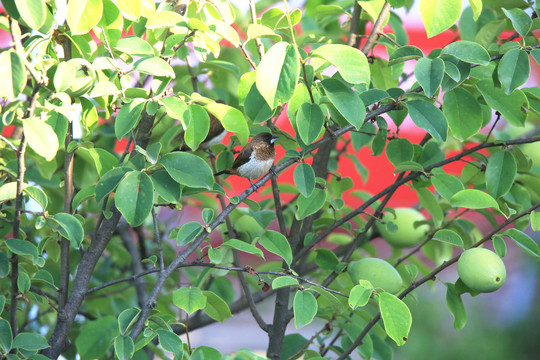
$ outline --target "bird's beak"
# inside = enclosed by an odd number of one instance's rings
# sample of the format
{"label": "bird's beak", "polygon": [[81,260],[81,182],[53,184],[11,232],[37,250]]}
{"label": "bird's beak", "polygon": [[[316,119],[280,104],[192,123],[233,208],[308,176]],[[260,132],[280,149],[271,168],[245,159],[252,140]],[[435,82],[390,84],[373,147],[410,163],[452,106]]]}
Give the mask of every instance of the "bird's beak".
{"label": "bird's beak", "polygon": [[274,144],[279,138],[279,137],[274,135],[274,137],[273,135],[270,141],[271,144]]}

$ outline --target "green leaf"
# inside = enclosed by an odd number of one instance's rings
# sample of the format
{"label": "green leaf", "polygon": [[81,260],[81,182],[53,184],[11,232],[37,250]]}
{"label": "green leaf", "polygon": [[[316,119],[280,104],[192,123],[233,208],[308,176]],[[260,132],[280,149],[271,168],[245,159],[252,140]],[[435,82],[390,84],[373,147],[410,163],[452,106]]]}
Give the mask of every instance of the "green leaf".
{"label": "green leaf", "polygon": [[23,60],[15,51],[5,51],[0,54],[0,76],[3,80],[0,86],[0,97],[4,97],[12,101],[16,99],[25,87],[27,78]]}
{"label": "green leaf", "polygon": [[237,239],[230,239],[222,244],[222,246],[228,247],[244,252],[256,255],[264,259],[264,255],[262,251],[253,245]]}
{"label": "green leaf", "polygon": [[187,109],[187,105],[185,103],[183,99],[175,96],[169,96],[159,100],[165,107],[167,111],[167,115],[174,119],[182,121],[184,118],[184,113]]}
{"label": "green leaf", "polygon": [[502,235],[509,237],[527,254],[534,257],[539,258],[540,256],[540,249],[537,243],[533,240],[525,233],[515,228],[512,228],[505,231]]}
{"label": "green leaf", "polygon": [[333,271],[340,262],[335,253],[328,249],[324,248],[320,248],[315,251],[316,253],[315,262],[319,268],[326,270],[331,270]]}
{"label": "green leaf", "polygon": [[184,122],[187,126],[184,136],[184,140],[186,144],[194,151],[196,151],[201,143],[203,142],[208,134],[210,123],[210,119],[207,113],[202,106],[194,104],[188,106],[188,110],[184,112]]}
{"label": "green leaf", "polygon": [[159,342],[163,349],[172,353],[175,355],[175,359],[182,359],[183,355],[183,343],[179,336],[173,332],[167,330],[159,329],[157,331]]}
{"label": "green leaf", "polygon": [[171,66],[164,60],[158,57],[154,56],[150,56],[148,57],[144,57],[136,61],[133,65],[133,70],[139,71],[141,73],[155,76],[175,78],[175,73]]}
{"label": "green leaf", "polygon": [[299,329],[307,325],[312,322],[317,312],[317,302],[314,296],[311,292],[307,291],[297,291],[294,297],[293,307],[295,328]]}
{"label": "green leaf", "polygon": [[491,156],[488,162],[485,173],[486,184],[487,192],[496,199],[508,193],[514,182],[517,172],[517,164],[515,159],[511,152],[503,150],[497,152]]}
{"label": "green leaf", "polygon": [[129,103],[123,105],[118,113],[117,112],[115,123],[115,133],[118,140],[119,140],[131,131],[138,123],[143,109],[146,103],[144,99],[139,98],[135,98]]}
{"label": "green leaf", "polygon": [[102,0],[70,0],[68,3],[66,17],[69,27],[73,35],[80,35],[88,33],[94,26],[98,24],[102,16],[103,10],[103,4]]}
{"label": "green leaf", "polygon": [[462,301],[460,295],[456,292],[455,285],[450,283],[444,283],[447,287],[446,299],[447,305],[451,313],[454,318],[454,325],[455,329],[460,330],[465,326],[467,320],[465,308]]}
{"label": "green leaf", "polygon": [[135,36],[129,36],[122,38],[115,44],[113,48],[118,51],[135,56],[145,56],[154,55],[154,48],[145,40],[139,37]]}
{"label": "green leaf", "polygon": [[503,89],[506,94],[510,94],[518,87],[526,83],[529,77],[530,71],[529,57],[526,51],[517,48],[507,51],[500,61],[498,67],[498,77]]}
{"label": "green leaf", "polygon": [[28,241],[24,240],[17,239],[11,238],[13,239],[7,239],[5,242],[6,245],[11,252],[20,255],[29,255],[33,257],[34,264],[37,263],[38,257],[38,252],[36,246],[32,243]]}
{"label": "green leaf", "polygon": [[359,50],[353,47],[341,44],[326,44],[319,47],[311,53],[311,57],[320,57],[328,61],[331,65],[335,66],[343,79],[352,84],[370,84],[370,71],[368,62],[366,56]]}
{"label": "green leaf", "polygon": [[509,9],[501,8],[505,14],[511,21],[514,28],[523,38],[528,34],[531,29],[533,21],[532,22],[531,16],[521,9],[517,8]]}
{"label": "green leaf", "polygon": [[394,340],[398,346],[404,345],[408,336],[412,322],[412,317],[409,309],[405,303],[394,295],[384,292],[379,295],[379,306],[385,329],[388,336]]}
{"label": "green leaf", "polygon": [[462,248],[464,248],[463,240],[459,234],[451,230],[445,229],[441,229],[443,230],[439,230],[434,234],[433,239],[439,241],[451,244],[451,245],[456,246]]}
{"label": "green leaf", "polygon": [[120,182],[116,191],[115,202],[118,209],[122,214],[128,223],[133,227],[141,225],[151,212],[153,205],[153,201],[154,187],[152,181],[148,175],[143,172],[134,171],[127,174]]}
{"label": "green leaf", "polygon": [[431,215],[435,225],[437,227],[441,225],[444,218],[444,215],[441,207],[439,203],[433,194],[428,188],[423,187],[418,189],[417,187],[416,192],[421,205]]}
{"label": "green leaf", "polygon": [[307,198],[311,195],[315,188],[315,174],[313,168],[309,164],[305,163],[301,163],[295,168],[294,175],[294,182],[298,190],[303,196]]}
{"label": "green leaf", "polygon": [[115,0],[115,2],[121,11],[124,17],[129,20],[135,21],[142,15],[143,11],[143,0]]}
{"label": "green leaf", "polygon": [[499,209],[498,204],[495,199],[488,194],[482,191],[474,189],[466,189],[458,192],[454,194],[450,200],[452,206],[456,207],[460,207],[472,209],[493,208]]}
{"label": "green leaf", "polygon": [[[3,354],[8,354],[12,347],[12,342],[13,337],[11,327],[8,321],[4,320],[5,319],[0,319],[0,348]],[[2,307],[3,309],[3,305],[2,303]]]}
{"label": "green leaf", "polygon": [[424,57],[423,52],[418,48],[411,45],[408,45],[397,48],[389,55],[389,61],[388,65],[390,66],[404,62],[410,60],[419,59]]}
{"label": "green leaf", "polygon": [[445,93],[443,97],[443,113],[446,117],[448,121],[448,124],[453,134],[459,139],[464,140],[478,133],[483,124],[483,120],[482,111],[480,105],[474,96],[469,92],[461,88],[456,88]]}
{"label": "green leaf", "polygon": [[23,193],[24,193],[28,195],[32,198],[42,207],[43,211],[45,211],[47,207],[48,203],[48,199],[47,196],[44,191],[40,188],[33,186],[24,186],[23,189]]}
{"label": "green leaf", "polygon": [[128,336],[119,336],[115,338],[114,344],[114,348],[116,357],[120,360],[131,360],[134,353],[134,344],[132,339]]}
{"label": "green leaf", "polygon": [[414,123],[419,127],[425,130],[434,137],[433,138],[441,142],[446,141],[448,126],[447,121],[442,112],[434,105],[424,100],[411,100],[405,104],[409,110],[409,114]]}
{"label": "green leaf", "polygon": [[177,242],[177,246],[183,246],[188,244],[192,242],[201,232],[203,228],[201,224],[195,221],[191,221],[181,226],[178,231],[176,238]]}
{"label": "green leaf", "polygon": [[246,121],[242,113],[237,109],[224,104],[219,103],[215,102],[210,104],[206,106],[207,111],[216,117],[221,122],[223,126],[226,130],[234,133],[238,138],[243,146],[248,143],[249,133],[249,129]]}
{"label": "green leaf", "polygon": [[526,114],[522,107],[527,105],[527,99],[523,92],[516,89],[509,95],[506,94],[503,89],[494,87],[493,82],[489,80],[482,80],[477,83],[477,87],[489,106],[495,110],[499,111],[505,119],[512,125],[522,127],[526,118]]}
{"label": "green leaf", "polygon": [[266,250],[279,256],[290,266],[292,262],[292,251],[289,243],[286,237],[280,233],[272,230],[267,230],[262,236],[259,242],[259,244],[265,248]]}
{"label": "green leaf", "polygon": [[55,73],[53,83],[55,88],[57,92],[62,92],[69,88],[72,82],[76,75],[77,69],[74,63],[68,62],[59,63]]}
{"label": "green leaf", "polygon": [[365,106],[357,93],[340,81],[335,79],[326,79],[321,82],[327,96],[331,102],[345,119],[357,129],[362,128],[366,113]]}
{"label": "green leaf", "polygon": [[44,0],[17,0],[16,3],[17,9],[22,19],[31,28],[35,30],[39,30],[44,24],[47,18],[47,9]]}
{"label": "green leaf", "polygon": [[315,188],[311,195],[307,197],[300,195],[297,202],[298,210],[295,215],[298,220],[301,220],[310,215],[320,210],[326,201],[327,192],[319,188]]}
{"label": "green leaf", "polygon": [[532,211],[530,215],[530,225],[533,231],[537,232],[540,231],[540,212],[536,211]]}
{"label": "green leaf", "polygon": [[166,171],[174,180],[180,184],[195,188],[205,188],[211,191],[214,181],[214,177],[212,171],[206,162],[201,158],[192,154],[181,152],[175,152],[164,155],[159,162],[164,166]]}
{"label": "green leaf", "polygon": [[496,235],[492,237],[492,239],[493,247],[497,255],[502,258],[506,255],[506,245],[505,241],[502,236]]}
{"label": "green leaf", "polygon": [[78,249],[80,246],[84,238],[84,230],[81,224],[73,215],[65,213],[59,213],[54,215],[53,219],[57,222],[59,226],[58,231],[61,235],[70,241],[72,247]]}
{"label": "green leaf", "polygon": [[96,202],[99,203],[109,194],[114,190],[123,178],[126,173],[133,171],[134,170],[126,166],[122,166],[113,168],[104,174],[100,179],[97,185],[95,190],[96,198]]}
{"label": "green leaf", "polygon": [[183,287],[173,292],[173,298],[172,300],[174,305],[183,310],[189,315],[193,313],[198,310],[204,309],[206,305],[207,298],[199,288],[195,287]]}
{"label": "green leaf", "polygon": [[412,160],[414,155],[414,150],[413,146],[409,140],[403,138],[394,139],[389,141],[386,147],[386,155],[389,161],[395,166],[396,166],[403,162]]}
{"label": "green leaf", "polygon": [[431,97],[437,92],[442,82],[444,75],[445,65],[443,60],[439,58],[432,59],[426,58],[421,58],[416,64],[414,69],[414,73],[416,78],[418,82],[422,87],[427,97]]}
{"label": "green leaf", "polygon": [[372,288],[370,284],[366,284],[367,281],[363,280],[360,280],[360,284],[353,287],[350,292],[348,302],[349,306],[354,310],[359,307],[365,306],[368,302],[372,294]]}
{"label": "green leaf", "polygon": [[311,144],[318,139],[321,134],[321,130],[323,129],[324,121],[324,116],[318,104],[304,103],[300,108],[297,113],[296,118],[296,123],[299,135],[303,142],[307,145]]}
{"label": "green leaf", "polygon": [[82,107],[81,122],[82,125],[86,131],[91,132],[93,128],[98,122],[98,114],[96,108],[92,102],[88,99],[84,98],[80,98],[80,102]]}
{"label": "green leaf", "polygon": [[257,38],[267,38],[272,40],[276,42],[281,42],[281,36],[277,35],[272,29],[267,26],[260,24],[249,24],[247,31],[247,41]]}
{"label": "green leaf", "polygon": [[272,281],[272,289],[276,289],[284,287],[295,286],[299,286],[299,283],[297,279],[287,276],[281,276],[279,277],[278,277]]}
{"label": "green leaf", "polygon": [[121,335],[126,335],[129,330],[130,330],[137,320],[141,312],[141,310],[137,308],[131,307],[133,308],[128,308],[122,311],[118,317],[118,327]]}
{"label": "green leaf", "polygon": [[203,294],[207,297],[206,306],[202,309],[208,316],[215,320],[223,323],[227,318],[232,317],[232,314],[229,307],[225,301],[220,297],[211,291],[203,291]]}
{"label": "green leaf", "polygon": [[450,200],[453,195],[458,192],[464,189],[464,187],[460,180],[456,176],[447,174],[438,174],[431,177],[432,183],[436,190],[441,196],[447,200]]}
{"label": "green leaf", "polygon": [[48,161],[51,161],[56,155],[59,145],[57,136],[51,126],[37,117],[32,117],[23,119],[23,128],[25,137],[27,140],[30,147],[38,154],[43,157]]}
{"label": "green leaf", "polygon": [[174,204],[180,201],[182,194],[182,189],[181,185],[176,182],[165,170],[161,171],[158,171],[152,174],[152,180],[156,190],[157,194],[161,197],[166,201]]}
{"label": "green leaf", "polygon": [[442,50],[441,55],[452,55],[464,62],[473,64],[486,65],[490,64],[490,57],[488,51],[481,46],[477,43],[470,41],[462,40],[460,41],[453,42],[448,45]]}
{"label": "green leaf", "polygon": [[33,351],[37,351],[48,348],[50,347],[48,343],[46,338],[42,335],[38,333],[19,333],[13,341],[13,348],[17,348],[21,350]]}
{"label": "green leaf", "polygon": [[[179,26],[187,26],[187,23],[185,17],[173,11],[158,11],[151,15],[148,19],[145,26],[147,29],[151,29],[172,28]],[[127,2],[130,0],[122,0]]]}
{"label": "green leaf", "polygon": [[259,91],[271,108],[275,108],[279,104],[285,104],[292,96],[299,78],[300,70],[299,54],[296,46],[283,42],[279,42],[270,48],[263,57],[256,71],[256,85]]}
{"label": "green leaf", "polygon": [[432,37],[439,34],[448,29],[457,22],[461,14],[461,0],[420,0],[420,14],[426,30],[428,37]]}

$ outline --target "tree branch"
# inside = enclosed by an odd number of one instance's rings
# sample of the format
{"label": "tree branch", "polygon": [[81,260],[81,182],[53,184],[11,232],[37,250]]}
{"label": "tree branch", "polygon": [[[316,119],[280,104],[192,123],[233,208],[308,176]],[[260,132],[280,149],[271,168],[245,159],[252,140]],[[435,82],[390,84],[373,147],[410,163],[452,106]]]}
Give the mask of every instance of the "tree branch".
{"label": "tree branch", "polygon": [[390,11],[391,7],[390,3],[385,2],[378,17],[375,22],[372,29],[370,34],[367,39],[361,51],[367,56],[371,50],[375,45],[376,42],[383,27],[387,17]]}
{"label": "tree branch", "polygon": [[[436,275],[458,261],[462,253],[461,253],[437,267],[432,272],[421,279],[417,282],[413,282],[410,286],[398,295],[398,299],[402,299],[415,289],[430,280],[435,279]],[[482,238],[479,242],[475,243],[471,248],[478,247],[490,239],[508,225],[513,224],[518,219],[529,214],[536,209],[540,207],[540,202],[527,210],[513,217],[508,219],[490,233]],[[366,326],[351,346],[345,350],[343,354],[341,354],[338,360],[345,360],[358,346],[362,344],[363,339],[367,334],[380,319],[381,315],[379,311]]]}

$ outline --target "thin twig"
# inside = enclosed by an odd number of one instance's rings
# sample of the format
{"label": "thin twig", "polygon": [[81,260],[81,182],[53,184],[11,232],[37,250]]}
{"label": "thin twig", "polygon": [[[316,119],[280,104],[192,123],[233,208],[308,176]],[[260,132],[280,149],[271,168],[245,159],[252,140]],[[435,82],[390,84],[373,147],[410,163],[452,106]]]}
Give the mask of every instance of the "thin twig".
{"label": "thin twig", "polygon": [[[258,325],[263,331],[268,332],[269,326],[262,317],[260,313],[257,309],[247,282],[243,272],[238,272],[238,275],[242,289],[252,315]],[[233,259],[234,263],[237,267],[241,267],[240,260],[238,255],[238,251],[235,248],[233,251]]]}
{"label": "thin twig", "polygon": [[490,129],[487,135],[485,141],[484,139],[484,143],[488,142],[491,135],[497,124],[501,118],[502,114],[499,112],[497,112],[497,116],[496,119]]}
{"label": "thin twig", "polygon": [[442,229],[444,229],[451,225],[455,220],[461,217],[466,213],[470,211],[470,209],[465,209],[465,210],[453,218],[451,219],[443,226],[433,230],[423,242],[416,247],[411,251],[401,258],[399,258],[396,262],[394,266],[396,268],[403,262],[416,253],[426,244],[431,240],[432,240],[436,232]]}
{"label": "thin twig", "polygon": [[[251,19],[253,24],[257,24],[257,19],[256,10],[254,2],[254,0],[249,0],[249,4],[251,16]],[[260,38],[255,38],[255,41],[256,45],[259,55],[260,59],[262,60],[265,51],[264,50],[264,46]]]}
{"label": "thin twig", "polygon": [[189,59],[189,55],[187,55],[186,58],[186,66],[190,75],[191,80],[193,89],[194,92],[199,93],[198,84],[198,79],[194,72]]}
{"label": "thin twig", "polygon": [[402,46],[395,40],[383,32],[382,31],[378,34],[381,36],[386,38],[387,39],[399,48],[400,47]]}
{"label": "thin twig", "polygon": [[[258,325],[263,331],[268,332],[269,326],[264,320],[260,314],[253,299],[252,295],[247,282],[245,276],[243,272],[238,272],[238,277],[246,300],[251,313],[253,317]],[[229,217],[225,217],[226,225],[229,237],[230,238],[237,238],[236,233],[233,227]],[[233,259],[236,267],[241,268],[240,260],[238,254],[238,250],[233,250]],[[222,209],[226,209],[226,203],[223,195],[218,193],[218,198]],[[217,172],[216,161],[215,156],[211,155],[210,154],[211,164],[214,173]],[[216,182],[221,186],[221,179],[216,178]]]}
{"label": "thin twig", "polygon": [[[402,299],[415,289],[430,280],[435,279],[436,275],[458,261],[462,253],[460,253],[451,259],[445,262],[436,268],[430,273],[417,282],[413,282],[410,286],[399,294],[397,298]],[[527,210],[508,219],[478,242],[474,244],[471,248],[475,248],[478,247],[490,239],[504,228],[513,223],[520,218],[529,214],[536,209],[540,207],[540,202]],[[366,326],[361,333],[349,348],[348,348],[341,354],[337,360],[345,360],[358,346],[362,344],[363,339],[367,334],[380,319],[381,315],[379,311]]]}
{"label": "thin twig", "polygon": [[383,27],[387,17],[389,14],[391,7],[390,3],[385,2],[378,17],[375,22],[372,29],[370,34],[367,39],[361,51],[367,56],[371,50],[374,46]]}
{"label": "thin twig", "polygon": [[152,210],[151,210],[154,228],[155,235],[158,248],[159,257],[160,265],[160,272],[161,272],[165,269],[164,261],[162,245],[161,237],[159,233],[157,216],[155,210],[155,209],[152,205]]}
{"label": "thin twig", "polygon": [[2,135],[0,135],[0,140],[4,141],[12,150],[16,152],[18,151],[17,147],[6,138]]}
{"label": "thin twig", "polygon": [[254,71],[255,70],[258,68],[247,52],[245,48],[245,44],[241,43],[239,46],[240,49],[242,53],[246,59],[250,64]]}

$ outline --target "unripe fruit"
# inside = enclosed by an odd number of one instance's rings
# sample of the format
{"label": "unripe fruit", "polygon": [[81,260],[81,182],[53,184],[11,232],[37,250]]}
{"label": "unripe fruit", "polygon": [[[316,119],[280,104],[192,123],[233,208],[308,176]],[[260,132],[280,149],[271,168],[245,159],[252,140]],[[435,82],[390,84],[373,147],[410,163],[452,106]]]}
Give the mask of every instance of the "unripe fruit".
{"label": "unripe fruit", "polygon": [[423,224],[417,227],[413,224],[418,221],[426,221],[425,217],[417,210],[410,208],[395,208],[395,216],[391,213],[386,213],[383,217],[383,221],[386,223],[390,221],[397,226],[397,231],[391,232],[388,230],[385,224],[377,223],[377,227],[382,237],[390,244],[395,247],[402,247],[400,248],[411,247],[417,245],[424,240],[425,234],[429,229],[428,224]]}
{"label": "unripe fruit", "polygon": [[506,279],[506,272],[504,263],[497,254],[487,249],[481,248],[472,248],[463,252],[458,261],[457,269],[460,277],[464,284],[474,291],[485,293],[492,292],[500,288],[504,283]]}
{"label": "unripe fruit", "polygon": [[381,289],[392,294],[398,293],[401,289],[403,284],[402,279],[398,271],[387,262],[378,258],[365,258],[363,259],[351,262],[348,266],[348,272],[354,284],[358,284],[359,280],[367,280],[372,284],[375,289]]}

